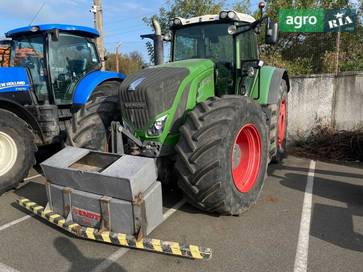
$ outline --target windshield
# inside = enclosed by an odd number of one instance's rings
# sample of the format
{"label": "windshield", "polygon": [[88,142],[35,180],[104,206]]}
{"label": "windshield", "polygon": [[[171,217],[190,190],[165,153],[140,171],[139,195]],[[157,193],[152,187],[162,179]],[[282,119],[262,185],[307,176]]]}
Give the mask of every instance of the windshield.
{"label": "windshield", "polygon": [[16,39],[15,55],[14,60],[14,66],[19,67],[27,67],[31,75],[34,90],[39,102],[45,101],[48,95],[47,86],[47,75],[45,67],[44,48],[44,38],[40,35],[35,36],[28,36],[20,37]]}
{"label": "windshield", "polygon": [[197,58],[211,59],[216,65],[217,74],[216,83],[216,91],[219,93],[228,93],[232,91],[233,85],[233,71],[234,61],[233,39],[232,35],[229,35],[227,31],[229,24],[222,23],[220,24],[213,23],[211,24],[203,24],[191,25],[184,28],[178,29],[175,32],[173,52],[174,61]]}
{"label": "windshield", "polygon": [[55,97],[56,104],[70,104],[72,101],[73,91],[77,81],[89,72],[100,68],[100,63],[94,43],[88,40],[87,38],[64,33],[60,33],[59,40],[54,41],[50,38],[49,49],[49,64],[51,77],[51,81]]}

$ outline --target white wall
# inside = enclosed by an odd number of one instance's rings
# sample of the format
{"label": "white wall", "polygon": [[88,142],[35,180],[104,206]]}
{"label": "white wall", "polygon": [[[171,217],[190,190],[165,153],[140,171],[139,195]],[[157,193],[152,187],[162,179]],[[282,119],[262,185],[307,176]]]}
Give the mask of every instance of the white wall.
{"label": "white wall", "polygon": [[290,78],[291,82],[291,89],[289,95],[289,118],[288,116],[289,126],[288,131],[290,140],[308,136],[313,128],[319,125],[326,127],[334,128],[338,130],[351,130],[363,128],[363,72],[346,72],[338,75],[337,77],[331,74],[327,74],[303,76],[298,76]]}

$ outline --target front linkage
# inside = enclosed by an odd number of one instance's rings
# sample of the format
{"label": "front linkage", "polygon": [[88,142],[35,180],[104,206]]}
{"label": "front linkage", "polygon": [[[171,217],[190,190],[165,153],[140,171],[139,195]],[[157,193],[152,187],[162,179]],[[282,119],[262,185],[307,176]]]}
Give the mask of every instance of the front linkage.
{"label": "front linkage", "polygon": [[124,247],[143,250],[158,253],[200,260],[209,260],[212,256],[212,250],[209,248],[200,247],[195,245],[191,245],[175,242],[165,241],[149,238],[137,239],[133,236],[122,233],[117,233],[106,231],[102,231],[94,228],[84,227],[72,221],[68,221],[62,216],[40,205],[25,198],[16,199],[18,204],[34,214],[41,217],[51,223],[80,238],[112,244]]}

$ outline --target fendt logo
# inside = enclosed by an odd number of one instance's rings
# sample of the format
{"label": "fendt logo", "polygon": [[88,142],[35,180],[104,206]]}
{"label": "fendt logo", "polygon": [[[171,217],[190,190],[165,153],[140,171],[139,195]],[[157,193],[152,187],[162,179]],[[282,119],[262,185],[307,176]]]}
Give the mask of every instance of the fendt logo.
{"label": "fendt logo", "polygon": [[280,28],[281,32],[355,32],[356,10],[352,9],[330,9],[326,10],[322,9],[281,9],[279,12],[279,16]]}

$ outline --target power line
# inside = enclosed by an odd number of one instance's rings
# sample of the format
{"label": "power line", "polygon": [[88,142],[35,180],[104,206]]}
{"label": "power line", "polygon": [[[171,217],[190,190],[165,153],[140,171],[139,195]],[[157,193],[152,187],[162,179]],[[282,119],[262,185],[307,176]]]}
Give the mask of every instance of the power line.
{"label": "power line", "polygon": [[133,26],[130,27],[126,26],[125,28],[125,25],[121,23],[114,24],[112,27],[107,27],[108,32],[109,31],[113,31],[121,29],[123,30],[125,29],[129,29],[138,28],[142,26],[146,26],[144,22],[142,21],[141,21],[138,23],[133,25]]}
{"label": "power line", "polygon": [[29,24],[29,27],[31,25],[38,16],[40,12],[43,8],[45,4],[45,3],[44,1],[34,16]]}
{"label": "power line", "polygon": [[111,24],[118,23],[122,22],[135,20],[138,19],[144,19],[142,18],[147,17],[153,15],[155,15],[159,12],[157,11],[158,12],[154,12],[146,13],[144,14],[139,17],[138,15],[138,17],[124,18],[116,20],[111,21],[113,22],[106,23],[106,25]]}
{"label": "power line", "polygon": [[127,31],[122,31],[124,30],[123,28],[120,33],[120,30],[116,30],[112,31],[106,30],[108,36],[109,35],[116,34],[125,33],[129,33],[134,31],[141,30],[147,28],[147,26],[144,26],[140,25],[135,27],[129,28],[127,28]]}
{"label": "power line", "polygon": [[[109,30],[119,29],[120,27],[125,28],[124,26],[125,25],[121,23],[123,22],[114,21],[111,26],[110,24],[107,28]],[[141,25],[145,25],[145,22],[141,20],[143,19],[141,18],[136,18],[139,20],[138,23],[134,23],[131,27],[133,28],[135,27],[139,27]]]}
{"label": "power line", "polygon": [[116,32],[112,34],[108,34],[105,36],[113,37],[117,37],[122,36],[129,33],[134,32],[136,32],[138,30],[143,30],[146,28],[139,28],[141,29],[136,29],[124,32],[122,32],[116,33]]}
{"label": "power line", "polygon": [[[123,44],[127,44],[138,43],[144,43],[146,42],[141,40],[139,41],[122,41]],[[118,41],[109,41],[104,43],[109,45],[112,44],[117,44],[120,42]]]}

